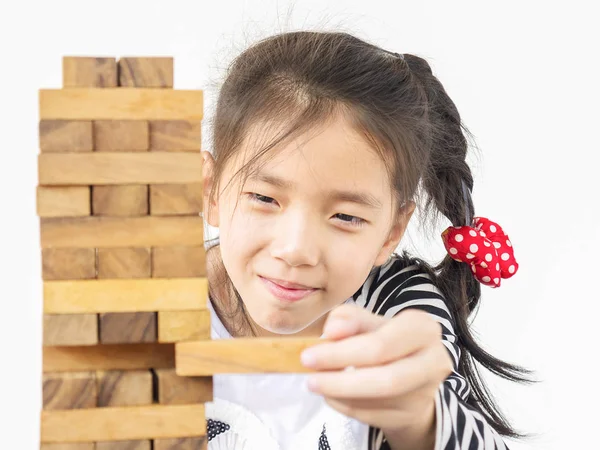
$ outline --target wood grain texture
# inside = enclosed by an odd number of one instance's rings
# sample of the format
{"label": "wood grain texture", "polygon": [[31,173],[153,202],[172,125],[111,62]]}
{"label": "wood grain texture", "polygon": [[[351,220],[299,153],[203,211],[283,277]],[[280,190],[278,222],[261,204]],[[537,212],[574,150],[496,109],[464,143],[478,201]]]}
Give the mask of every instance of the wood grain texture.
{"label": "wood grain texture", "polygon": [[207,450],[208,443],[208,439],[205,437],[198,438],[182,438],[162,439],[158,439],[154,440],[154,450]]}
{"label": "wood grain texture", "polygon": [[98,318],[96,314],[74,314],[70,315],[60,314],[45,314],[43,324],[43,346],[75,346],[96,345],[99,341],[98,336]]}
{"label": "wood grain texture", "polygon": [[204,277],[207,275],[206,268],[206,254],[203,246],[171,246],[167,247],[154,247],[152,250],[152,276],[156,278]]}
{"label": "wood grain texture", "polygon": [[39,140],[41,152],[91,152],[93,149],[93,135],[92,122],[84,120],[39,120]]}
{"label": "wood grain texture", "polygon": [[166,343],[170,342],[189,341],[210,339],[210,312],[207,308],[206,310],[186,311],[162,311],[158,312],[158,341]]}
{"label": "wood grain texture", "polygon": [[188,151],[200,152],[201,146],[201,121],[172,120],[164,120],[160,121],[150,121],[149,125],[150,135],[150,151],[169,151],[173,152]]}
{"label": "wood grain texture", "polygon": [[38,155],[38,177],[40,185],[108,185],[141,184],[194,183],[201,182],[202,158],[200,154],[191,153],[137,152],[93,152],[91,153],[42,153]]}
{"label": "wood grain texture", "polygon": [[94,150],[98,152],[107,152],[124,151],[128,152],[141,151],[147,151],[149,148],[149,125],[148,121],[140,120],[97,120],[93,122],[93,128]]}
{"label": "wood grain texture", "polygon": [[43,282],[43,308],[45,314],[66,314],[120,312],[144,312],[207,309],[208,284],[206,278],[181,278],[179,279],[139,279],[105,280],[51,281]]}
{"label": "wood grain texture", "polygon": [[62,443],[46,444],[42,443],[39,450],[96,450],[95,443],[91,442],[83,443]]}
{"label": "wood grain texture", "polygon": [[152,446],[152,440],[126,440],[124,441],[106,441],[96,442],[95,450],[151,450]]}
{"label": "wood grain texture", "polygon": [[92,186],[92,215],[97,216],[132,217],[149,215],[148,185],[141,185],[133,184],[131,185],[122,185]]}
{"label": "wood grain texture", "polygon": [[85,89],[40,89],[39,94],[39,119],[88,120],[181,120],[200,121],[203,117],[203,92],[199,90],[154,89],[150,88],[122,89],[123,88]]}
{"label": "wood grain texture", "polygon": [[301,364],[300,355],[303,350],[311,346],[326,342],[325,340],[317,338],[237,338],[223,340],[180,342],[175,344],[176,368],[177,374],[181,376],[203,376],[225,373],[302,373],[314,371]]}
{"label": "wood grain texture", "polygon": [[146,278],[151,278],[151,248],[101,248],[97,249],[98,279]]}
{"label": "wood grain texture", "polygon": [[172,57],[124,57],[119,59],[118,63],[119,71],[119,86],[124,87],[149,88],[173,88],[174,82],[174,66]]}
{"label": "wood grain texture", "polygon": [[152,374],[150,370],[138,370],[134,371],[98,371],[96,375],[98,386],[98,407],[123,406],[139,406],[152,404],[153,400],[153,387]]}
{"label": "wood grain texture", "polygon": [[73,372],[69,373],[49,373],[43,375],[43,410],[59,410],[70,409],[91,408],[96,407],[98,397],[95,374],[92,372]]}
{"label": "wood grain texture", "polygon": [[185,245],[195,246],[204,244],[202,217],[179,216],[175,217],[162,217],[148,216],[129,218],[97,217],[73,218],[44,218],[40,220],[40,240],[42,248],[77,248],[102,247],[107,248],[130,247],[143,247]]}
{"label": "wood grain texture", "polygon": [[213,402],[213,381],[212,377],[182,377],[177,375],[174,369],[155,369],[158,383],[158,399],[160,404],[191,404],[209,402]]}
{"label": "wood grain texture", "polygon": [[201,213],[203,204],[202,193],[202,183],[187,183],[185,184],[160,184],[150,185],[150,211],[152,215],[173,215],[196,214]]}
{"label": "wood grain texture", "polygon": [[147,439],[158,438],[170,438],[184,436],[194,437],[206,435],[206,427],[200,425],[204,420],[204,405],[154,405],[150,406],[124,407],[113,407],[60,411],[42,411],[41,418],[41,442],[70,442]]}
{"label": "wood grain texture", "polygon": [[91,207],[90,186],[38,186],[36,199],[37,203],[37,215],[40,217],[74,217],[89,216],[91,213]]}
{"label": "wood grain texture", "polygon": [[65,56],[62,61],[63,71],[63,87],[66,88],[108,88],[117,86],[117,63],[116,58],[104,57],[81,57]]}
{"label": "wood grain texture", "polygon": [[43,372],[59,372],[101,370],[129,370],[159,368],[174,368],[174,349],[172,344],[124,344],[120,345],[99,345],[87,347],[83,346],[75,347],[43,347]]}
{"label": "wood grain texture", "polygon": [[157,341],[157,320],[155,312],[130,312],[128,313],[104,313],[100,314],[99,330],[100,342],[107,344],[136,343],[149,343]]}
{"label": "wood grain texture", "polygon": [[96,276],[96,251],[92,248],[48,248],[41,251],[42,259],[42,276],[43,280],[65,280],[94,279]]}

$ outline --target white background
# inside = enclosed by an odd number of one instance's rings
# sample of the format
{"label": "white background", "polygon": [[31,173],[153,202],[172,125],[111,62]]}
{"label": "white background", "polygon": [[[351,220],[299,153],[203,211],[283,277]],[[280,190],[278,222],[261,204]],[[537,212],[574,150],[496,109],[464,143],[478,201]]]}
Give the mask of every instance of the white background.
{"label": "white background", "polygon": [[[472,325],[481,343],[495,356],[534,369],[542,382],[531,387],[509,383],[490,375],[486,377],[500,405],[519,430],[541,434],[537,439],[508,445],[513,449],[600,448],[597,431],[598,411],[597,365],[598,269],[599,239],[598,176],[598,32],[591,6],[575,0],[561,3],[534,1],[485,2],[477,1],[313,1],[231,0],[206,2],[112,1],[5,2],[0,11],[0,184],[0,308],[0,448],[5,449],[37,449],[41,403],[41,272],[38,219],[35,214],[38,88],[61,88],[61,59],[63,55],[98,56],[175,56],[175,88],[206,90],[206,115],[211,114],[218,82],[231,58],[255,40],[276,32],[314,27],[346,30],[392,51],[413,53],[427,58],[477,139],[483,157],[472,161],[475,178],[474,200],[477,214],[498,222],[511,238],[521,269],[498,289],[483,288],[481,307]],[[442,223],[430,238],[414,223],[404,244],[434,263],[443,256]],[[203,145],[208,150],[210,129],[204,128]]]}

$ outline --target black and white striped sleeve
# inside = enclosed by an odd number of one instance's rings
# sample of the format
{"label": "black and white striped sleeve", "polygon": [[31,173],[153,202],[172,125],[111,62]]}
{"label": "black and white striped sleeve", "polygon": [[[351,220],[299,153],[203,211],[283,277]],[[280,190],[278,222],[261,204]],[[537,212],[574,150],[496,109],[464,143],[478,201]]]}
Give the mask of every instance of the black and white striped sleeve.
{"label": "black and white striped sleeve", "polygon": [[[407,308],[416,308],[430,313],[442,326],[442,340],[450,355],[453,362],[453,372],[438,388],[436,399],[436,437],[434,450],[467,449],[499,450],[508,449],[501,437],[487,422],[482,414],[466,403],[470,390],[468,382],[458,371],[458,367],[461,351],[458,345],[452,318],[443,295],[433,283],[430,277],[415,265],[409,266],[396,255],[392,260],[372,272],[362,287],[353,297],[356,304],[372,312],[385,317],[392,317]],[[371,427],[369,434],[369,443],[368,450],[390,450],[381,430]]]}

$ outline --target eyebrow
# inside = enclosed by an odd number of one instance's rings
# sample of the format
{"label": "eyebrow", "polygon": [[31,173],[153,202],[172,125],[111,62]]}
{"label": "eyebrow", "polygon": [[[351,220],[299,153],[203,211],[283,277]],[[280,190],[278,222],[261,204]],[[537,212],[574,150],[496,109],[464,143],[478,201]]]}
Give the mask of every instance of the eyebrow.
{"label": "eyebrow", "polygon": [[[381,202],[376,197],[371,194],[357,191],[335,190],[331,190],[326,193],[326,197],[338,201],[342,201],[356,203],[370,208],[377,209],[382,207]],[[249,177],[250,180],[263,182],[282,189],[293,189],[293,183],[276,176],[264,173],[259,173]]]}

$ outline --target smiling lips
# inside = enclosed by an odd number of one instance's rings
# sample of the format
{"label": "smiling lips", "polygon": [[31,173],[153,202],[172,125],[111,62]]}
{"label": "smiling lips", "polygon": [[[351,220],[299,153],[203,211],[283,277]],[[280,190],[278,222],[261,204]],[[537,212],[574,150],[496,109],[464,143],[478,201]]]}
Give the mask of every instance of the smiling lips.
{"label": "smiling lips", "polygon": [[296,283],[293,283],[282,280],[265,278],[261,276],[260,278],[263,282],[268,290],[276,297],[285,301],[297,301],[302,299],[320,289],[318,289]]}

